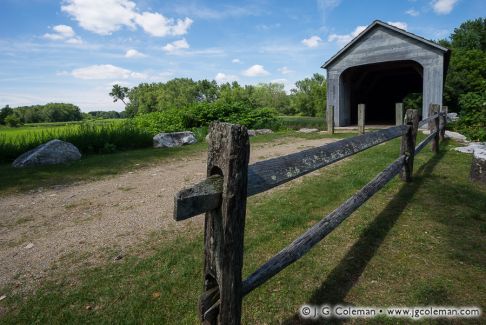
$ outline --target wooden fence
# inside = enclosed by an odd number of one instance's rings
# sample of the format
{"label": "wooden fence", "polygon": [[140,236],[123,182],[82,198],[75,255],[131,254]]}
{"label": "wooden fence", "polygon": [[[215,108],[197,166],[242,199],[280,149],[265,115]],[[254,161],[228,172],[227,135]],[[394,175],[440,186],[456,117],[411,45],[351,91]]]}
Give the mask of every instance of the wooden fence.
{"label": "wooden fence", "polygon": [[[388,182],[398,174],[403,181],[410,182],[412,178],[414,157],[432,140],[432,150],[437,153],[439,148],[439,138],[443,134],[446,124],[446,114],[439,111],[440,105],[431,105],[429,118],[420,121],[417,110],[406,110],[404,124],[341,140],[318,147],[248,165],[249,155],[249,140],[246,127],[224,123],[214,123],[210,127],[207,169],[207,179],[191,187],[184,189],[177,193],[175,199],[174,217],[177,222],[205,212],[205,241],[204,288],[199,303],[199,314],[201,322],[205,324],[240,324],[243,297],[270,279],[286,267],[300,258],[333,230]],[[330,213],[256,270],[246,279],[242,279],[244,229],[247,197],[260,193],[367,149],[401,136],[401,145],[400,156],[373,179],[339,207]],[[416,137],[418,128],[428,123],[430,134],[416,146]]]}

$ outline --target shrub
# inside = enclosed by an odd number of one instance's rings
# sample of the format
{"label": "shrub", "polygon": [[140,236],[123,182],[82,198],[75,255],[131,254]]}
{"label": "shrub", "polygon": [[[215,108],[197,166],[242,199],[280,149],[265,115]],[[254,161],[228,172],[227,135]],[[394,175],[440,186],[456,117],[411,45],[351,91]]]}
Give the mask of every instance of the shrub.
{"label": "shrub", "polygon": [[472,141],[486,141],[486,91],[484,92],[471,92],[460,96],[459,105],[461,109],[460,114],[460,118],[456,125],[456,128]]}
{"label": "shrub", "polygon": [[14,114],[13,114],[6,116],[4,120],[6,125],[10,127],[18,127],[22,125],[22,123],[19,117]]}

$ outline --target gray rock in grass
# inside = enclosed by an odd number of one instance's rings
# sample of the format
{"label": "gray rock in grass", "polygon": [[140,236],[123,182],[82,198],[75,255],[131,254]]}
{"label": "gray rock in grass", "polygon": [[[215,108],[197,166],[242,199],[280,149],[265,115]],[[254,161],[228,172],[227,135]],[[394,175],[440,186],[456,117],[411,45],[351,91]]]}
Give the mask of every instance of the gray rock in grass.
{"label": "gray rock in grass", "polygon": [[71,161],[78,160],[81,158],[81,154],[77,147],[70,143],[56,139],[48,142],[20,155],[12,164],[13,167],[19,168],[33,166],[39,166],[57,164],[65,163]]}
{"label": "gray rock in grass", "polygon": [[178,147],[183,145],[187,145],[197,143],[197,140],[193,132],[187,131],[182,132],[160,133],[153,137],[153,148],[167,148]]}

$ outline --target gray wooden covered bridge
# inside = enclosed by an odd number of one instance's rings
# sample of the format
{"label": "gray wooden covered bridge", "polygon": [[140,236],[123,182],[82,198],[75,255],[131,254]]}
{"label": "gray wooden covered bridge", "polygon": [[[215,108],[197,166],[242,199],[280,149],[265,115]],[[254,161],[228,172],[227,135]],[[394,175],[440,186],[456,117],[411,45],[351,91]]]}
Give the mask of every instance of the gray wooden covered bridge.
{"label": "gray wooden covered bridge", "polygon": [[370,25],[362,32],[326,62],[321,66],[327,70],[327,110],[334,109],[334,126],[345,126],[357,123],[357,104],[366,104],[366,124],[391,124],[395,122],[395,103],[402,102],[406,95],[412,93],[422,93],[423,97],[422,108],[422,118],[427,117],[429,104],[438,104],[442,106],[443,86],[448,64],[450,53],[448,49],[435,43],[401,29],[377,20]]}

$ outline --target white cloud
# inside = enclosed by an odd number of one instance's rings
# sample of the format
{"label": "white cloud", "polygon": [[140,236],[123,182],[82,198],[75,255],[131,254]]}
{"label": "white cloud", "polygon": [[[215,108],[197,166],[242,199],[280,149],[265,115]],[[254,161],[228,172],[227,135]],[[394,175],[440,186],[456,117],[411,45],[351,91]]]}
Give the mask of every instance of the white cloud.
{"label": "white cloud", "polygon": [[160,13],[152,12],[138,12],[135,2],[128,0],[63,0],[61,10],[74,17],[81,27],[92,32],[103,35],[109,35],[114,32],[125,26],[134,30],[138,24],[144,31],[153,36],[162,37],[168,35],[182,35],[186,33],[193,21],[189,18],[175,20],[171,18],[167,18]]}
{"label": "white cloud", "polygon": [[432,4],[432,5],[434,12],[440,15],[445,15],[450,13],[453,9],[456,4],[457,4],[458,0],[434,0]]}
{"label": "white cloud", "polygon": [[163,48],[164,51],[169,53],[176,52],[182,49],[188,49],[190,46],[187,42],[185,38],[183,38],[183,39],[171,42],[171,43],[166,44]]}
{"label": "white cloud", "polygon": [[241,63],[240,59],[236,58],[231,61],[233,63],[240,64]]}
{"label": "white cloud", "polygon": [[412,8],[408,10],[405,13],[411,16],[416,17],[420,15],[420,12]]}
{"label": "white cloud", "polygon": [[388,24],[404,30],[407,30],[408,26],[408,24],[404,22],[387,22]]}
{"label": "white cloud", "polygon": [[328,41],[332,42],[336,42],[340,45],[344,45],[348,43],[354,38],[360,34],[361,32],[365,30],[367,26],[357,26],[354,31],[349,34],[345,34],[341,35],[337,34],[333,34],[329,35],[328,40]]}
{"label": "white cloud", "polygon": [[72,27],[65,25],[57,25],[51,28],[55,32],[53,33],[44,33],[43,38],[53,41],[65,41],[66,43],[73,44],[80,44],[83,42],[82,41],[79,37],[75,36],[76,34],[72,28]]}
{"label": "white cloud", "polygon": [[282,67],[277,69],[279,72],[285,75],[285,74],[289,74],[293,72],[293,71],[288,68],[289,67],[284,66]]}
{"label": "white cloud", "polygon": [[265,76],[271,74],[267,71],[266,71],[262,65],[257,64],[252,66],[246,70],[245,70],[241,73],[245,76],[252,77],[261,76]]}
{"label": "white cloud", "polygon": [[103,65],[92,65],[87,67],[75,69],[71,73],[75,78],[89,80],[94,79],[126,79],[130,78],[139,79],[146,79],[147,75],[143,73],[133,72],[129,70],[109,64]]}
{"label": "white cloud", "polygon": [[218,72],[214,78],[217,83],[225,83],[234,81],[238,80],[238,77],[234,75],[228,75],[224,73]]}
{"label": "white cloud", "polygon": [[175,22],[173,19],[169,19],[158,13],[142,12],[144,13],[136,15],[135,19],[136,23],[144,29],[144,31],[153,36],[160,37],[171,35],[181,35],[186,34],[188,29],[191,25],[193,21],[187,17],[183,20],[179,19]]}
{"label": "white cloud", "polygon": [[302,40],[302,43],[308,47],[313,48],[317,47],[322,43],[322,39],[318,36],[314,35],[307,39]]}
{"label": "white cloud", "polygon": [[317,0],[317,4],[319,9],[322,11],[328,11],[336,7],[340,4],[341,0]]}
{"label": "white cloud", "polygon": [[145,57],[146,55],[140,52],[135,49],[130,49],[126,51],[125,56],[127,58],[138,58]]}

